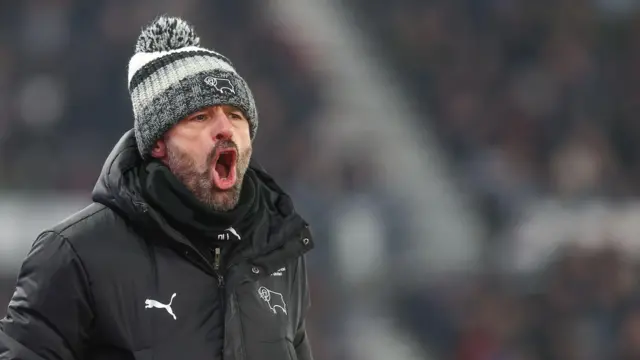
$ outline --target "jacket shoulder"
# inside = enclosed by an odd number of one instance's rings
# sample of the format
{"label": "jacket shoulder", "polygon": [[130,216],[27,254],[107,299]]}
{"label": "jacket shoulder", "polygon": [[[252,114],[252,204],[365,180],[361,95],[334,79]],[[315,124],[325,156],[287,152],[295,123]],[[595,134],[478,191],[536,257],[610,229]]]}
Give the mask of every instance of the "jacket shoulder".
{"label": "jacket shoulder", "polygon": [[146,255],[146,244],[143,238],[139,236],[119,214],[107,206],[97,203],[93,203],[85,208],[71,215],[56,225],[46,231],[53,232],[64,240],[78,257],[82,263],[89,277],[96,284],[101,284],[106,282],[118,268],[127,269],[135,268]]}
{"label": "jacket shoulder", "polygon": [[69,241],[71,245],[76,245],[106,240],[106,238],[115,238],[122,237],[123,234],[129,232],[128,228],[124,220],[115,212],[107,206],[94,202],[83,209],[69,216],[49,229],[45,230],[55,233]]}

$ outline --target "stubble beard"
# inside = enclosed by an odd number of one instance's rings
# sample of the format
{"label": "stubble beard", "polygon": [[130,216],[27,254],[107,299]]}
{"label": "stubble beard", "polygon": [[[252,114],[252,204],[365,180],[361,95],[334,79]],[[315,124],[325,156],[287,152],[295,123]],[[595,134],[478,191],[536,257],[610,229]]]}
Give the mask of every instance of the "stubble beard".
{"label": "stubble beard", "polygon": [[238,153],[236,167],[236,182],[232,188],[228,190],[221,190],[215,187],[213,181],[213,174],[214,168],[213,163],[215,155],[215,148],[207,157],[205,164],[197,165],[195,160],[187,154],[167,144],[167,159],[166,164],[172,172],[192,193],[199,201],[210,208],[215,211],[224,212],[232,210],[238,205],[245,175],[249,165],[252,150],[251,146],[240,153],[237,146],[233,145]]}

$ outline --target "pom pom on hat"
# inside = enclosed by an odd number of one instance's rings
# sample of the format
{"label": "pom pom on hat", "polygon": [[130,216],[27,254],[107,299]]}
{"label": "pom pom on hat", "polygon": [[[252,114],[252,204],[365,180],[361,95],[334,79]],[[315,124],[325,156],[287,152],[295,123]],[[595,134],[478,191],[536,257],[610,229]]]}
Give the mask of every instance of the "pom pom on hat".
{"label": "pom pom on hat", "polygon": [[191,46],[200,46],[200,39],[195,32],[194,28],[188,23],[182,19],[175,17],[160,16],[144,29],[142,31],[138,38],[135,49],[136,54],[143,52],[147,53],[154,52],[169,51]]}

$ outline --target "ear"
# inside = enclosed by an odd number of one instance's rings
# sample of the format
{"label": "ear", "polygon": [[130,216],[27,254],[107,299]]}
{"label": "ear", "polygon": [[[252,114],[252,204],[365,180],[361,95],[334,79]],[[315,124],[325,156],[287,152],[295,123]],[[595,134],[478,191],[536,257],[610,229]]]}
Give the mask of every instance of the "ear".
{"label": "ear", "polygon": [[166,144],[164,140],[165,139],[159,139],[154,146],[151,152],[152,157],[156,158],[157,159],[161,159],[165,157],[166,155]]}

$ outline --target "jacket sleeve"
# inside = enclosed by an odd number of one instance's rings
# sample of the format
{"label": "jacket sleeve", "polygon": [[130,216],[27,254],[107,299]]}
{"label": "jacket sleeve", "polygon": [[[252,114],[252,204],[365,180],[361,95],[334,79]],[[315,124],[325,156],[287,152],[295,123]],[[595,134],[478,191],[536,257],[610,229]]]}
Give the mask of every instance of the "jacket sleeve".
{"label": "jacket sleeve", "polygon": [[311,305],[306,263],[304,256],[300,259],[300,264],[297,273],[298,286],[300,287],[301,300],[300,305],[302,310],[294,340],[294,346],[296,350],[297,360],[313,360],[313,357],[309,340],[306,329],[306,316]]}
{"label": "jacket sleeve", "polygon": [[0,360],[78,360],[82,358],[82,347],[88,338],[88,334],[93,318],[88,279],[82,263],[72,246],[64,237],[53,232],[45,232],[38,237],[22,265],[18,277],[15,291],[8,307],[6,317],[0,321]]}

